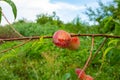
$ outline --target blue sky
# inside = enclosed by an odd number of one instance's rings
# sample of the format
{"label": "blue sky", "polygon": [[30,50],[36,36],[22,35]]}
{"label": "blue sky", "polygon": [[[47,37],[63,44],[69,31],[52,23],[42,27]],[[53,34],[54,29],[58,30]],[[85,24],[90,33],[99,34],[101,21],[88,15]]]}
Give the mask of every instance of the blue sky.
{"label": "blue sky", "polygon": [[[98,6],[98,0],[11,0],[16,4],[18,12],[17,18],[15,21],[14,19],[11,8],[9,5],[4,2],[0,1],[0,5],[3,9],[3,11],[6,16],[11,23],[20,19],[23,19],[24,18],[30,21],[35,21],[36,17],[36,15],[41,14],[46,14],[46,13],[51,15],[53,11],[55,11],[62,21],[66,22],[70,22],[71,21],[77,16],[79,16],[81,19],[82,20],[89,22],[88,18],[84,13],[85,9],[86,11],[86,6],[94,8],[97,8]],[[3,19],[2,18],[2,22],[1,24],[3,25],[8,23]],[[103,0],[101,1],[105,3],[111,1],[113,0]]]}
{"label": "blue sky", "polygon": [[77,5],[76,4],[78,5],[81,4],[87,4],[88,1],[92,2],[96,2],[98,0],[52,0],[50,1],[54,3],[55,2],[63,2],[73,4]]}

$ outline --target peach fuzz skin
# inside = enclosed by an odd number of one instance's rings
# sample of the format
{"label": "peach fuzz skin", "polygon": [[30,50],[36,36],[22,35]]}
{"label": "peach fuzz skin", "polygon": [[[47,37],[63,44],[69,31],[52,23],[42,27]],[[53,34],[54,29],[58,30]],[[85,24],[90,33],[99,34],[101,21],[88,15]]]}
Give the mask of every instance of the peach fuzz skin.
{"label": "peach fuzz skin", "polygon": [[79,80],[94,80],[93,77],[89,76],[91,75],[86,75],[86,73],[81,69],[77,68],[75,71],[77,75]]}
{"label": "peach fuzz skin", "polygon": [[80,45],[80,41],[79,37],[72,37],[69,45],[68,49],[73,50],[77,50],[78,49]]}
{"label": "peach fuzz skin", "polygon": [[75,71],[78,76],[79,79],[82,80],[86,78],[86,75],[84,71],[78,68],[75,70]]}
{"label": "peach fuzz skin", "polygon": [[67,48],[68,47],[71,40],[71,37],[69,33],[63,30],[59,30],[55,32],[53,36],[53,43],[57,46],[63,48]]}

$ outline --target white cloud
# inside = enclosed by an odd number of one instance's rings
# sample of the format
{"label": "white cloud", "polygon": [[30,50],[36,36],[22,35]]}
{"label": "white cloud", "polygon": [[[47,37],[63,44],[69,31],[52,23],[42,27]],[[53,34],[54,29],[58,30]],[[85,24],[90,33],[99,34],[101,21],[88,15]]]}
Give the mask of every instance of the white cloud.
{"label": "white cloud", "polygon": [[[17,19],[18,20],[24,18],[28,20],[30,20],[34,21],[36,19],[36,15],[43,13],[53,14],[52,13],[54,10],[60,18],[62,20],[66,22],[70,21],[78,15],[84,20],[88,18],[84,15],[82,13],[85,9],[84,3],[83,5],[75,5],[67,3],[60,2],[60,1],[55,3],[51,3],[50,0],[11,0],[16,4],[18,12]],[[8,19],[11,23],[14,22],[14,19],[11,8],[8,4],[4,3],[1,0],[0,5],[1,7],[2,5],[3,11]],[[87,5],[90,6],[96,7],[97,6],[97,2],[96,2],[92,4],[91,3]],[[2,24],[6,24],[6,22],[3,18],[2,23]]]}
{"label": "white cloud", "polygon": [[[67,20],[65,21],[69,20],[69,18],[68,20],[69,16],[70,14],[71,16],[70,20],[73,16],[74,15],[75,17],[75,13],[72,12],[74,12],[81,10],[82,10],[86,7],[82,6],[78,6],[66,3],[59,2],[55,3],[50,3],[50,0],[11,0],[16,4],[18,11],[17,20],[20,19],[25,18],[29,20],[34,20],[36,19],[36,15],[42,13],[46,13],[50,14],[54,11],[57,12],[58,16],[63,18],[60,19]],[[8,4],[1,2],[0,3],[1,7],[2,5],[3,11],[10,22],[13,22],[14,20],[11,8]],[[2,23],[2,24],[6,24],[5,20],[3,18]],[[66,15],[68,15],[68,19],[67,16],[63,16]],[[72,14],[70,13],[74,13]]]}

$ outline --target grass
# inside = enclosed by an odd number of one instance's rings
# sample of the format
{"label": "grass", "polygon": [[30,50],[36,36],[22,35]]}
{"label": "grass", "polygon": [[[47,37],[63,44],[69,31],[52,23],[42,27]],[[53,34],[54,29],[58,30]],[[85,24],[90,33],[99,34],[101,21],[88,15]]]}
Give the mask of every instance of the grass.
{"label": "grass", "polygon": [[[79,37],[81,42],[79,50],[73,51],[56,47],[52,42],[52,39],[43,39],[35,40],[31,41],[20,47],[16,48],[4,53],[0,53],[0,69],[1,75],[0,73],[1,80],[68,80],[66,79],[70,78],[70,80],[78,80],[75,71],[76,68],[83,68],[84,65],[89,55],[89,51],[91,46],[91,37]],[[119,80],[120,78],[120,70],[118,67],[119,63],[116,63],[113,65],[108,61],[112,59],[112,61],[115,59],[107,57],[108,55],[107,55],[103,65],[101,69],[100,69],[102,62],[102,57],[105,50],[109,47],[106,42],[106,44],[105,45],[100,52],[92,62],[88,68],[87,67],[86,73],[94,77],[95,79],[96,80]],[[73,25],[70,26],[70,28],[68,28],[68,24],[61,27],[55,26],[48,23],[44,25],[42,25],[35,23],[16,23],[12,25],[17,29],[15,30],[19,31],[22,35],[27,36],[34,36],[38,35],[42,36],[49,35],[53,35],[53,34],[56,30],[63,29],[69,32],[79,33],[85,33],[85,30],[88,28],[86,27],[82,30],[84,31],[80,31],[80,27],[79,26],[75,28],[74,26],[74,30],[76,31],[72,31],[72,29]],[[2,51],[6,49],[20,44],[24,42],[16,41],[12,41],[14,42],[6,42],[2,44],[0,44],[0,51]],[[102,38],[95,38],[95,44],[93,54],[96,51],[100,44],[103,40]],[[114,50],[110,50],[107,54],[109,54],[114,52]],[[92,29],[91,33],[94,33],[94,29],[95,30],[92,26],[91,31]],[[89,33],[90,30],[87,32],[86,33]],[[111,45],[114,46],[116,45]],[[117,53],[120,51],[116,52]]]}

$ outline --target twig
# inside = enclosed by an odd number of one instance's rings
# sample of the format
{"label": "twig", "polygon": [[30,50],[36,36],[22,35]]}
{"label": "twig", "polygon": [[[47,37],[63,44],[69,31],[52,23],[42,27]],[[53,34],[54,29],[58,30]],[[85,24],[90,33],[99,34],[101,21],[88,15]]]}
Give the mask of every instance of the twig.
{"label": "twig", "polygon": [[3,39],[0,40],[4,41],[14,41],[23,40],[27,40],[32,39],[30,40],[38,39],[42,37],[43,38],[52,38],[52,36],[32,36],[34,37],[29,37],[17,38],[13,38]]}
{"label": "twig", "polygon": [[[100,37],[113,38],[120,38],[120,36],[111,35],[101,34],[74,34],[70,36],[88,36],[92,37],[92,36],[96,37]],[[3,39],[0,40],[4,41],[12,41],[23,40],[27,40],[31,39],[31,40],[35,39],[39,39],[41,36],[32,36],[34,37],[29,37],[17,38],[13,38]],[[48,38],[52,38],[52,36],[42,36],[44,39]]]}
{"label": "twig", "polygon": [[25,41],[22,43],[16,46],[14,46],[12,47],[1,51],[0,53],[3,53],[11,50],[15,48],[17,48],[25,44],[31,40],[30,38],[29,40]]}
{"label": "twig", "polygon": [[79,79],[83,71],[85,71],[86,69],[87,68],[92,56],[92,53],[94,45],[94,34],[92,37],[91,48],[89,56],[83,68],[78,77]]}
{"label": "twig", "polygon": [[106,42],[108,38],[105,38],[104,40],[99,47],[95,53],[91,60],[93,60],[99,52]]}
{"label": "twig", "polygon": [[105,38],[104,40],[96,51],[92,58],[89,62],[88,67],[91,62],[96,56],[104,45],[108,38]]}
{"label": "twig", "polygon": [[101,37],[114,38],[120,38],[120,36],[113,35],[103,34],[75,34],[70,36],[88,36],[93,37],[91,36],[97,37]]}
{"label": "twig", "polygon": [[13,31],[21,37],[25,37],[22,35],[17,31],[15,29],[8,20],[7,18],[1,10],[0,11],[1,13],[4,18],[10,26]]}

